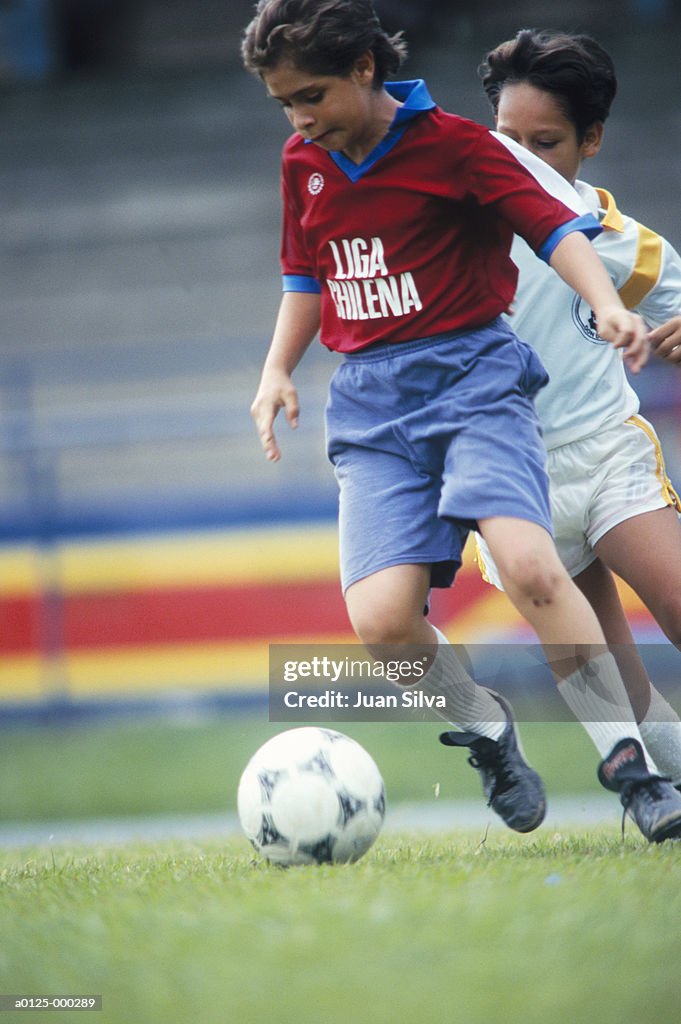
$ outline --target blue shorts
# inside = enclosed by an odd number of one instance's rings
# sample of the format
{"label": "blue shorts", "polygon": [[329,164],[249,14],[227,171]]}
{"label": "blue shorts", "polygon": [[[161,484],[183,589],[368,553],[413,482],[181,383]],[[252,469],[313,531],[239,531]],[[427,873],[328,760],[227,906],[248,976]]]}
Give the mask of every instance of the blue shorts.
{"label": "blue shorts", "polygon": [[347,356],[332,377],[326,413],[327,448],[340,490],[339,525],[342,591],[357,581],[389,566],[432,562],[431,586],[450,587],[459,566],[467,534],[481,518],[507,516],[533,521],[551,532],[546,454],[532,398],[549,378],[534,350],[520,340],[500,318],[484,328],[398,344],[380,344]]}

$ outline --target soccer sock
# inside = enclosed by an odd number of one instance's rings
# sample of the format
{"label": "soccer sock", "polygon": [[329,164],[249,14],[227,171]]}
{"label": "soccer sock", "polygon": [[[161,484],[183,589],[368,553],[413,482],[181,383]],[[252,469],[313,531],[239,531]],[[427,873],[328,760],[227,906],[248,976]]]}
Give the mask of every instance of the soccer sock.
{"label": "soccer sock", "polygon": [[654,759],[660,773],[670,778],[675,786],[681,785],[681,721],[678,715],[661,694],[651,685],[651,698],[650,705],[639,727],[640,732],[646,747]]}
{"label": "soccer sock", "polygon": [[419,689],[430,695],[443,695],[446,701],[446,710],[441,716],[464,730],[496,740],[501,737],[507,721],[503,710],[487,689],[476,684],[463,665],[451,645],[441,631],[435,628],[438,641],[438,646],[433,662],[419,684]]}
{"label": "soccer sock", "polygon": [[597,656],[558,683],[558,691],[575,716],[581,723],[592,740],[602,758],[606,758],[621,739],[635,739],[639,741],[644,751],[647,766],[650,773],[657,773],[657,768],[647,752],[616,662],[612,654],[608,652]]}

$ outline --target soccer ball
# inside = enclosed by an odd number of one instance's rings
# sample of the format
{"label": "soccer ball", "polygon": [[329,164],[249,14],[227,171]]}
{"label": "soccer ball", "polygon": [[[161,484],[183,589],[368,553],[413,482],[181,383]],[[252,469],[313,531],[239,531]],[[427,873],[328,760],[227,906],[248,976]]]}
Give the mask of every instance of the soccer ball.
{"label": "soccer ball", "polygon": [[255,849],[271,862],[285,866],[316,863],[356,861],[369,849],[381,829],[385,812],[385,792],[382,777],[373,759],[359,743],[338,731],[317,727],[302,727],[283,732],[273,737],[257,750],[245,768],[238,787],[238,814],[243,830]]}

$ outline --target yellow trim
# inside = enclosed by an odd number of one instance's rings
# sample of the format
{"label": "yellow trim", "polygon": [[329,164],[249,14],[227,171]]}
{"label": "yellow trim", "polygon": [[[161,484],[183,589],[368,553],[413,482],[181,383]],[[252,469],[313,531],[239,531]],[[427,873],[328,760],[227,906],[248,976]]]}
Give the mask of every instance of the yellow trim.
{"label": "yellow trim", "polygon": [[624,220],[616,205],[614,198],[611,193],[602,188],[596,188],[601,207],[605,211],[600,223],[603,228],[620,232],[624,232]]}
{"label": "yellow trim", "polygon": [[681,513],[681,499],[667,476],[664,458],[659,440],[651,426],[641,417],[635,415],[629,418],[626,422],[636,426],[644,432],[654,446],[657,467],[656,476],[660,484],[662,496],[667,504],[675,508],[677,512]]}
{"label": "yellow trim", "polygon": [[478,535],[476,533],[474,543],[475,544],[474,551],[473,560],[479,571],[484,582],[491,584],[492,582],[489,576],[480,544]]}
{"label": "yellow trim", "polygon": [[[658,234],[641,224],[637,224],[638,232],[638,240],[636,260],[631,274],[618,291],[625,306],[629,309],[636,308],[658,281],[661,267],[662,255],[662,239]],[[620,232],[624,231],[624,220],[616,205],[614,198],[607,190],[599,187],[595,189],[604,214],[600,222],[603,228]]]}
{"label": "yellow trim", "polygon": [[662,238],[650,229],[638,224],[638,245],[635,265],[631,275],[618,291],[621,298],[627,309],[634,309],[639,305],[656,284],[659,278],[662,259]]}

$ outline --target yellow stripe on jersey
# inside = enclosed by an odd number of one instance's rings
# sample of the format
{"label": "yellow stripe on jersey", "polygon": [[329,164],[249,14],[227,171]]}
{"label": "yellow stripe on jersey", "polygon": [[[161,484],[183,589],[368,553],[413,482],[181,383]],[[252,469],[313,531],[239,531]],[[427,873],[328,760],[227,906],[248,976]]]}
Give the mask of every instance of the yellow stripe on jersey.
{"label": "yellow stripe on jersey", "polygon": [[635,265],[631,275],[619,290],[619,294],[625,306],[629,309],[637,307],[656,284],[659,278],[662,259],[662,238],[657,234],[639,223],[638,228],[638,245]]}
{"label": "yellow stripe on jersey", "polygon": [[611,193],[602,188],[595,188],[603,211],[603,215],[600,219],[600,224],[604,229],[613,230],[620,232],[624,232],[624,220],[616,205],[614,198]]}
{"label": "yellow stripe on jersey", "polygon": [[661,487],[662,495],[667,504],[675,508],[677,512],[681,513],[681,499],[671,483],[666,471],[663,455],[658,437],[647,422],[638,416],[635,415],[629,418],[626,422],[636,426],[644,432],[654,446],[657,466],[656,475]]}

